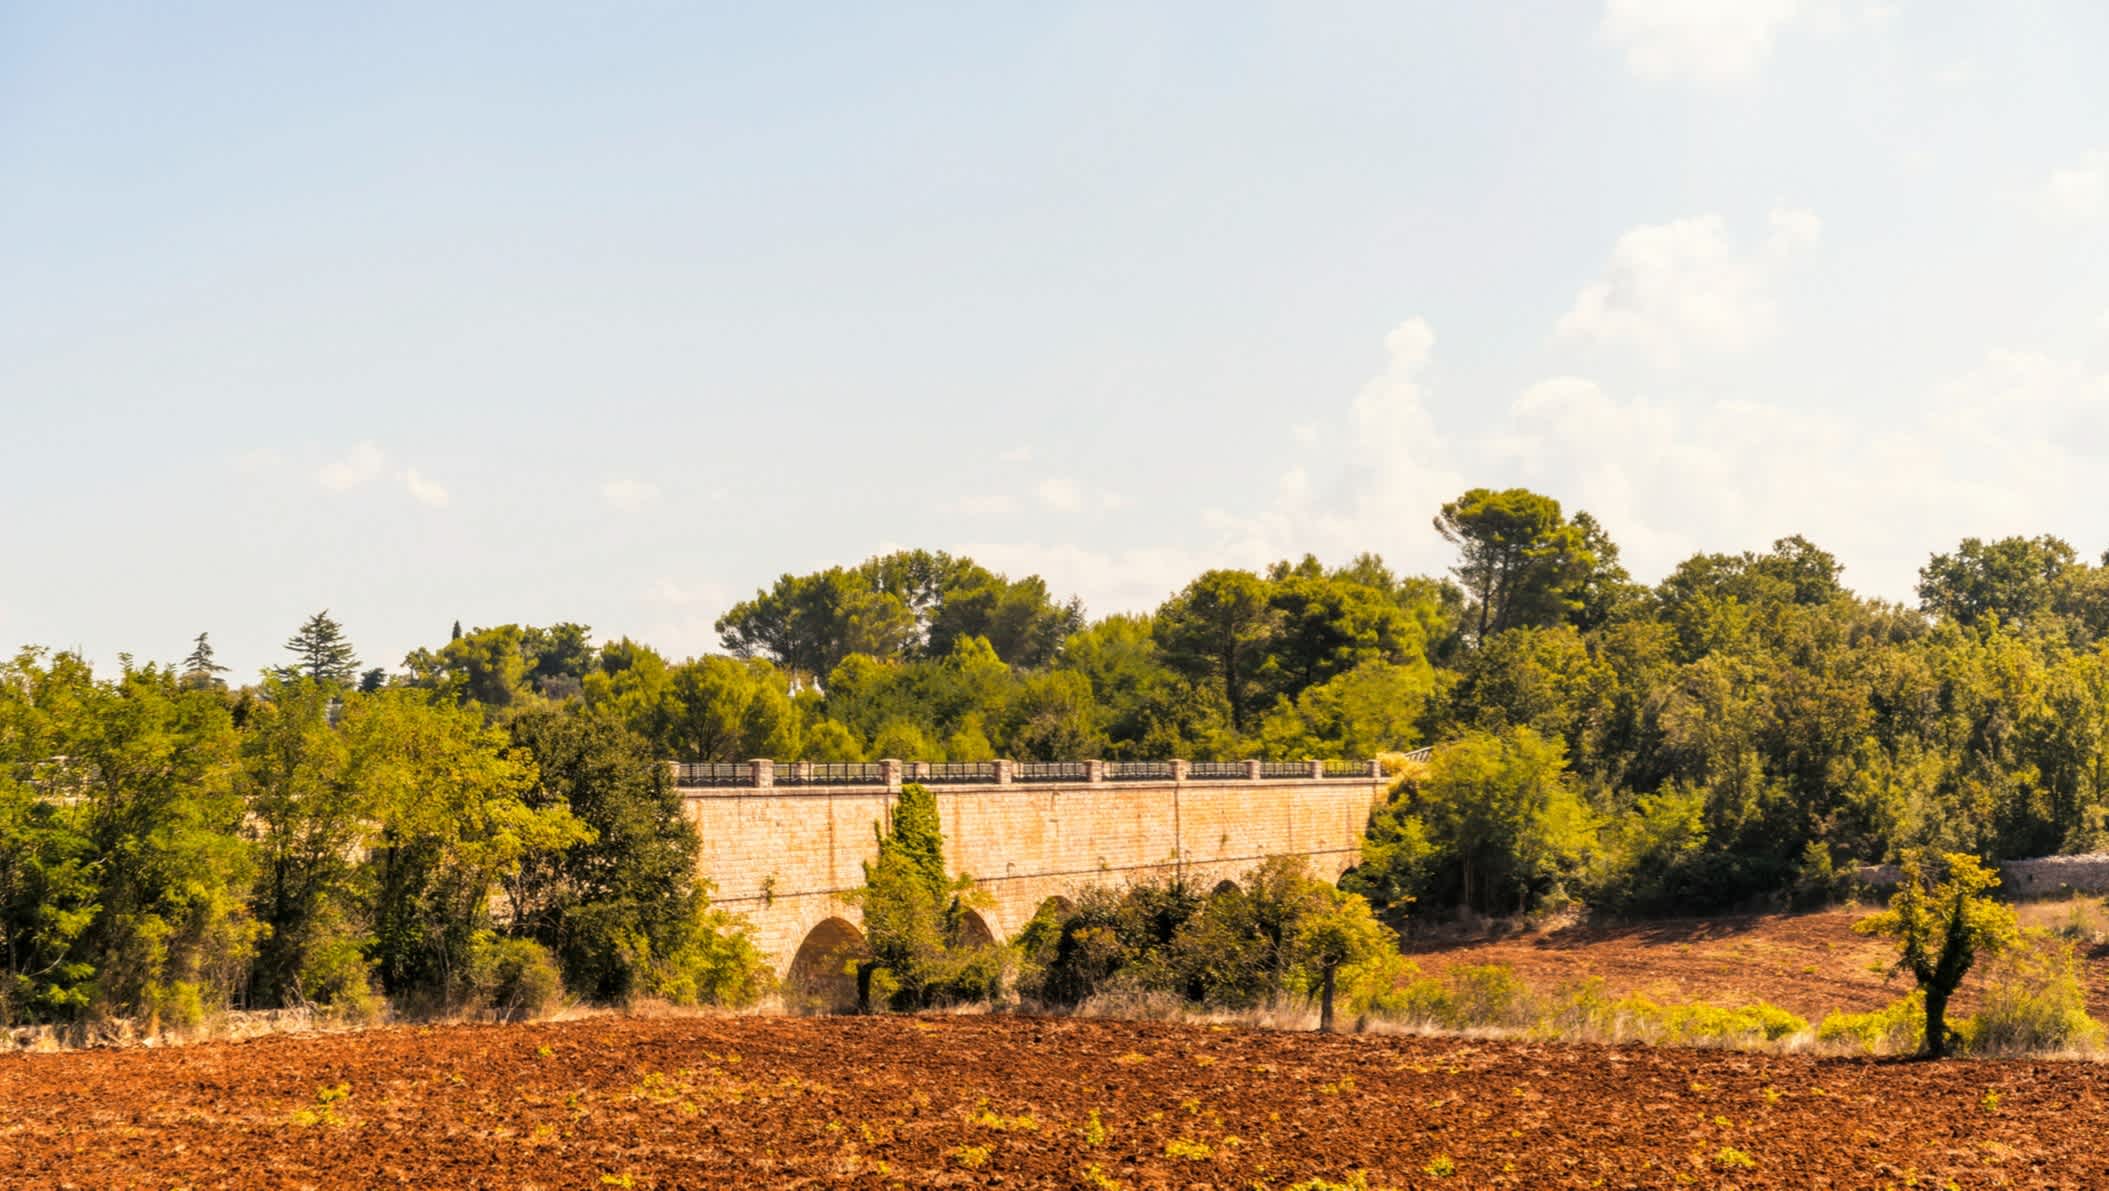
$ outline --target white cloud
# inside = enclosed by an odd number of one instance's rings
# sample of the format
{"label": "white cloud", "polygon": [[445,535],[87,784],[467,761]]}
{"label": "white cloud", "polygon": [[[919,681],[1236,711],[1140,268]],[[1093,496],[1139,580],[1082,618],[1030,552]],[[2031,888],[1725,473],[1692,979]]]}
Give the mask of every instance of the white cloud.
{"label": "white cloud", "polygon": [[449,499],[448,491],[441,485],[420,474],[415,468],[402,471],[401,476],[406,490],[414,499],[428,506],[438,508],[447,506]]}
{"label": "white cloud", "polygon": [[1771,232],[1768,245],[1775,254],[1785,254],[1816,244],[1821,238],[1822,224],[1820,218],[1810,211],[1796,208],[1775,208],[1768,213],[1768,222]]}
{"label": "white cloud", "polygon": [[986,494],[982,495],[967,495],[959,497],[952,503],[952,511],[969,516],[997,516],[1010,514],[1015,511],[1016,501],[1008,494]]}
{"label": "white cloud", "polygon": [[1296,466],[1283,473],[1277,482],[1277,495],[1282,505],[1291,508],[1301,507],[1308,502],[1310,494],[1310,482],[1308,472],[1302,466]]}
{"label": "white cloud", "polygon": [[[1651,80],[1683,80],[1708,85],[1734,84],[1755,77],[1782,34],[1790,31],[1828,33],[1841,29],[1847,20],[1839,4],[1824,0],[1607,0],[1599,28],[1600,36],[1623,52],[1629,71]],[[1862,9],[1863,18],[1870,24],[1882,24],[1887,15],[1878,7]]]}
{"label": "white cloud", "polygon": [[2087,541],[2086,525],[2063,522],[2097,506],[2098,443],[2109,440],[2109,376],[2075,362],[2027,352],[1990,351],[1976,367],[1922,394],[1911,419],[1764,403],[1630,396],[1581,375],[1553,376],[1529,385],[1506,402],[1446,402],[1460,411],[1455,425],[1438,424],[1425,398],[1437,341],[1427,322],[1411,318],[1387,336],[1388,364],[1351,399],[1344,465],[1310,466],[1287,456],[1247,509],[1210,509],[1171,546],[1107,551],[1056,542],[968,543],[957,549],[1013,576],[1039,572],[1058,592],[1076,591],[1096,614],[1153,607],[1205,568],[1258,566],[1308,551],[1336,564],[1370,549],[1404,572],[1440,573],[1454,557],[1428,524],[1439,505],[1473,484],[1526,485],[1598,516],[1638,579],[1653,581],[1696,551],[1763,549],[1780,537],[1802,533],[1852,567],[1846,580],[1863,593],[1907,600],[1924,558],[1968,535],[2056,532]]}
{"label": "white cloud", "polygon": [[1464,488],[1463,478],[1423,401],[1421,374],[1432,358],[1436,338],[1430,324],[1415,316],[1396,326],[1386,337],[1387,362],[1385,370],[1362,387],[1350,405],[1353,428],[1350,471],[1352,507],[1324,520],[1307,513],[1292,536],[1312,542],[1304,549],[1323,549],[1359,535],[1368,543],[1361,549],[1406,550],[1409,557],[1429,558],[1437,541],[1429,521],[1438,505]]}
{"label": "white cloud", "polygon": [[1102,511],[1114,511],[1126,507],[1128,502],[1123,494],[1110,490],[1101,489],[1096,494],[1098,508]]}
{"label": "white cloud", "polygon": [[1038,495],[1043,505],[1057,511],[1070,512],[1082,509],[1083,497],[1080,487],[1072,480],[1057,477],[1044,480],[1038,487]]}
{"label": "white cloud", "polygon": [[638,512],[658,501],[661,490],[657,484],[628,477],[617,477],[606,480],[601,487],[601,493],[604,503],[614,509],[625,512]]}
{"label": "white cloud", "polygon": [[1993,351],[1978,366],[1923,395],[1914,418],[1902,421],[1749,402],[1671,404],[1616,397],[1586,378],[1555,377],[1531,386],[1509,407],[1509,425],[1462,449],[1470,457],[1498,438],[1506,450],[1484,455],[1489,469],[1598,515],[1638,576],[1653,579],[1694,551],[1761,548],[1786,534],[1803,533],[1856,568],[1847,581],[1869,594],[1908,599],[1917,568],[1931,552],[1949,548],[1962,537],[2071,531],[2043,520],[2046,510],[2088,508],[2096,471],[2095,445],[2109,438],[2109,378],[2076,364],[2032,353]]}
{"label": "white cloud", "polygon": [[246,475],[267,475],[278,471],[285,465],[286,459],[282,452],[272,447],[257,447],[238,453],[231,458],[231,464],[237,472]]}
{"label": "white cloud", "polygon": [[380,475],[385,463],[385,453],[372,441],[361,441],[348,450],[343,456],[322,466],[316,473],[316,479],[324,487],[338,491],[344,491],[367,483]]}
{"label": "white cloud", "polygon": [[2036,193],[2036,203],[2039,211],[2048,217],[2062,219],[2083,219],[2102,213],[2109,204],[2109,150],[2088,153],[2079,163],[2052,171]]}
{"label": "white cloud", "polygon": [[1966,58],[1949,64],[1936,70],[1933,75],[1934,82],[1944,87],[1961,87],[1975,82],[1979,77],[1979,68],[1975,60]]}
{"label": "white cloud", "polygon": [[1265,560],[1175,547],[1100,551],[1074,545],[1031,542],[973,542],[953,544],[951,550],[1016,579],[1035,573],[1045,579],[1053,593],[1080,595],[1089,615],[1154,608],[1209,567],[1228,565],[1256,566]]}
{"label": "white cloud", "polygon": [[1770,235],[1763,250],[1742,250],[1731,240],[1723,216],[1710,214],[1632,228],[1619,237],[1603,277],[1584,286],[1555,327],[1559,337],[1633,349],[1661,366],[1673,366],[1692,351],[1737,351],[1753,346],[1770,336],[1777,320],[1769,284],[1782,265],[1821,236],[1821,220],[1806,210],[1776,209],[1769,216]]}
{"label": "white cloud", "polygon": [[1030,462],[1033,457],[1032,447],[1020,445],[1002,451],[997,457],[999,461],[1009,463],[1023,463]]}
{"label": "white cloud", "polygon": [[670,577],[661,577],[644,593],[644,599],[651,603],[677,607],[701,604],[726,604],[730,602],[727,588],[723,584],[707,581],[696,584],[684,584]]}
{"label": "white cloud", "polygon": [[1307,447],[1314,446],[1318,443],[1320,436],[1320,431],[1317,423],[1300,423],[1291,428],[1292,437],[1299,445]]}

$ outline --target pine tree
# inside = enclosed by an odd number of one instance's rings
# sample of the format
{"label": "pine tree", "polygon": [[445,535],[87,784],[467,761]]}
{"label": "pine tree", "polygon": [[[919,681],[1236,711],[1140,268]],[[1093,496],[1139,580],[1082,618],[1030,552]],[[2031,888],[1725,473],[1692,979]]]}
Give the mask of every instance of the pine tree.
{"label": "pine tree", "polygon": [[230,668],[216,663],[214,651],[208,639],[208,633],[201,632],[196,638],[190,655],[185,659],[181,673],[182,686],[193,688],[222,687],[226,684],[216,676]]}
{"label": "pine tree", "polygon": [[331,618],[326,609],[308,619],[284,647],[298,656],[296,664],[281,669],[280,674],[289,677],[306,677],[321,682],[349,685],[358,674],[358,659],[352,646],[344,637],[341,626]]}
{"label": "pine tree", "polygon": [[450,640],[459,640],[464,636],[461,622],[457,618],[453,623],[451,633]]}

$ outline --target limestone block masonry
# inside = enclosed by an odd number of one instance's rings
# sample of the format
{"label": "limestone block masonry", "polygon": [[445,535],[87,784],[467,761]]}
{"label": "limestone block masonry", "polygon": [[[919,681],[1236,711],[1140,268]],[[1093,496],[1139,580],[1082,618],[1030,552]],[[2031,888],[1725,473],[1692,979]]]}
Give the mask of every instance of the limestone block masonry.
{"label": "limestone block masonry", "polygon": [[[1382,797],[1386,782],[1377,776],[1316,777],[1306,778],[932,785],[943,825],[948,866],[971,877],[994,903],[979,914],[996,940],[1010,939],[1049,897],[1068,897],[1083,886],[1177,876],[1206,888],[1239,879],[1267,855],[1306,856],[1317,875],[1333,881],[1356,862],[1371,809]],[[702,838],[698,870],[711,883],[716,906],[749,917],[759,944],[786,975],[803,942],[832,918],[831,932],[862,923],[858,909],[845,897],[862,884],[863,864],[876,856],[878,834],[899,795],[897,783],[883,786],[760,786],[684,790],[685,804]]]}

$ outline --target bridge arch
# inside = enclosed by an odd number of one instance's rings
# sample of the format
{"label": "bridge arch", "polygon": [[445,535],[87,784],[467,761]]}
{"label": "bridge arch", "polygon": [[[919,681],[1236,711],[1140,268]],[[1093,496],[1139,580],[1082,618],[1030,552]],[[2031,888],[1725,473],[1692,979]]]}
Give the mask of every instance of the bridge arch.
{"label": "bridge arch", "polygon": [[953,941],[964,946],[993,946],[1001,941],[992,924],[982,911],[974,909],[962,909],[956,922]]}
{"label": "bridge arch", "polygon": [[1234,879],[1226,878],[1217,882],[1211,889],[1211,895],[1235,894],[1241,891],[1239,884]]}
{"label": "bridge arch", "polygon": [[783,982],[783,997],[786,1008],[806,1012],[846,1012],[857,1008],[857,981],[852,965],[865,948],[864,932],[841,916],[830,916],[811,928],[800,943],[788,967]]}

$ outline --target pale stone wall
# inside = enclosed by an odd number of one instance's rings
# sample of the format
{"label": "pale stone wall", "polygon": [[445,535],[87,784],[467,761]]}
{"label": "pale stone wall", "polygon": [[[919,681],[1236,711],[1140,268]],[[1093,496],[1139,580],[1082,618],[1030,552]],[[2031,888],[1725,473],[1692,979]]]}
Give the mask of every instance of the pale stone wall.
{"label": "pale stone wall", "polygon": [[[1176,781],[934,786],[950,866],[973,877],[994,903],[980,914],[997,940],[1010,939],[1049,897],[1070,895],[1083,886],[1180,875],[1205,887],[1240,878],[1269,854],[1305,855],[1318,875],[1334,880],[1355,862],[1370,811],[1383,794],[1381,779]],[[884,822],[898,793],[884,788],[774,787],[687,790],[686,804],[702,838],[699,871],[713,883],[715,904],[749,917],[761,946],[785,973],[806,936],[831,917],[859,924],[861,915],[844,896],[862,884],[862,864],[876,855],[877,827]]]}
{"label": "pale stone wall", "polygon": [[[2091,853],[2006,861],[1997,866],[2001,879],[2000,893],[2008,897],[2037,897],[2071,893],[2109,893],[2109,854]],[[1855,869],[1855,875],[1861,882],[1878,889],[1893,888],[1901,875],[1896,865],[1875,865]]]}

